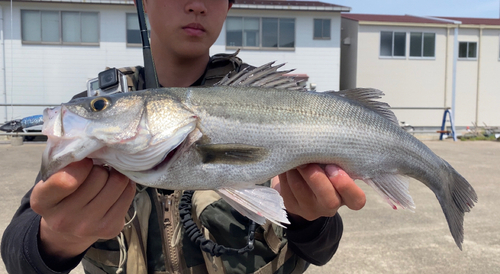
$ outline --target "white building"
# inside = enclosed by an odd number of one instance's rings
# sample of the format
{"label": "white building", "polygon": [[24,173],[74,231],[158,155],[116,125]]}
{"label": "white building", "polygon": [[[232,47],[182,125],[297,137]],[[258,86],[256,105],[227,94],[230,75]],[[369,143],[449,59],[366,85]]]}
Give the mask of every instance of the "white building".
{"label": "white building", "polygon": [[[395,108],[452,107],[452,96],[454,61],[456,56],[456,99],[455,124],[462,127],[471,126],[475,123],[482,127],[484,123],[490,126],[500,126],[499,108],[500,104],[500,85],[498,79],[500,72],[500,19],[452,18],[382,15],[358,14],[342,14],[342,26],[341,89],[357,87],[373,87],[383,90],[386,95],[383,100]],[[423,110],[395,109],[395,113],[398,118],[415,126],[440,126],[444,110]],[[455,28],[458,32],[457,40],[458,48],[454,51]]]}
{"label": "white building", "polygon": [[[67,101],[75,94],[86,89],[86,81],[94,77],[107,67],[119,67],[139,65],[143,63],[136,12],[132,0],[81,0],[19,1],[15,0],[11,11],[9,2],[0,1],[0,28],[2,43],[0,58],[3,74],[0,74],[1,104],[57,104]],[[315,84],[318,90],[339,89],[340,61],[340,12],[350,10],[350,8],[326,3],[310,1],[237,1],[230,11],[225,25],[220,36],[210,51],[212,54],[224,52],[229,53],[241,48],[239,56],[245,61],[253,65],[260,65],[271,61],[286,62],[284,69],[296,68],[296,74],[307,74],[309,84]],[[0,113],[0,122],[42,113],[43,107],[2,107]]]}

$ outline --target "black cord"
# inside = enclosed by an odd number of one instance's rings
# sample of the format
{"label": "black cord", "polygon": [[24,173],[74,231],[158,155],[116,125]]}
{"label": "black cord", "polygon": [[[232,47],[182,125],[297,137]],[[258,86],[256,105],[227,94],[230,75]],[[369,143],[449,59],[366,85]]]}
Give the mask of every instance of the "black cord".
{"label": "black cord", "polygon": [[201,250],[208,253],[212,256],[218,257],[222,255],[226,255],[243,254],[247,252],[252,251],[254,247],[256,224],[255,222],[251,221],[249,228],[248,241],[245,247],[238,249],[225,247],[205,238],[192,218],[191,214],[192,204],[192,198],[194,191],[184,191],[179,204],[179,210],[180,218],[185,230],[186,235],[195,243],[200,246]]}

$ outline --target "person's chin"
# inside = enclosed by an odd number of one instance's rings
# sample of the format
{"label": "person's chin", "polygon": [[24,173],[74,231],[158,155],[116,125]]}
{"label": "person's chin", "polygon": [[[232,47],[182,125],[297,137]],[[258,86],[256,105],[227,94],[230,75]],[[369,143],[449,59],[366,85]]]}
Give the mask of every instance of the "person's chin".
{"label": "person's chin", "polygon": [[178,53],[186,57],[192,57],[206,54],[209,50],[210,46],[209,45],[208,47],[206,42],[188,42],[186,43],[181,43],[183,44],[178,47]]}

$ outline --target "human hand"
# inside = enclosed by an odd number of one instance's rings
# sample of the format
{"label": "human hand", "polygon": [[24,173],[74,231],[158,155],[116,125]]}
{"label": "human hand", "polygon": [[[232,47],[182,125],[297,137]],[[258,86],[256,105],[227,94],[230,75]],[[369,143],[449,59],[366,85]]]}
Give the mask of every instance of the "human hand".
{"label": "human hand", "polygon": [[42,216],[40,224],[40,249],[49,256],[61,260],[72,258],[82,253],[98,239],[110,239],[117,236],[123,228],[125,221],[125,216],[135,195],[135,183],[131,183],[127,177],[114,170],[108,171],[105,167],[95,166],[89,158],[69,165],[48,178],[45,182],[41,181],[36,184],[32,192],[30,200],[32,210]]}
{"label": "human hand", "polygon": [[324,170],[317,164],[309,164],[286,172],[272,179],[272,187],[279,191],[284,200],[284,203],[289,215],[295,223],[306,220],[311,221],[321,217],[330,217],[335,215],[340,207],[344,205],[353,210],[359,210],[365,205],[366,199],[364,192],[358,187],[345,171],[334,165],[327,165]]}

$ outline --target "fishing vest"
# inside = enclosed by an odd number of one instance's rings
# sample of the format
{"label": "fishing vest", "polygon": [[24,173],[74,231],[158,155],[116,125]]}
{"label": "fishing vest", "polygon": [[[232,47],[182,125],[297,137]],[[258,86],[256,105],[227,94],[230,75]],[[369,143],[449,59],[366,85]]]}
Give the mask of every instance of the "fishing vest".
{"label": "fishing vest", "polygon": [[[126,217],[127,224],[117,238],[95,242],[88,250],[82,261],[85,273],[92,274],[122,273],[135,274],[149,273],[154,274],[235,274],[245,273],[272,274],[303,273],[309,264],[292,252],[287,243],[286,232],[283,228],[268,221],[263,225],[257,225],[237,212],[214,191],[174,191],[166,192],[152,188],[143,188],[139,186],[133,204]],[[236,54],[219,54],[212,56],[203,77],[196,84],[207,86],[213,85],[229,73],[235,73],[248,66]],[[119,69],[127,76],[129,91],[144,89],[144,79],[143,68],[138,66]]]}

